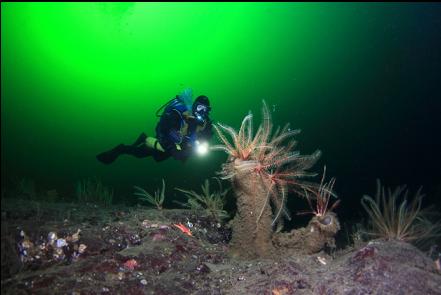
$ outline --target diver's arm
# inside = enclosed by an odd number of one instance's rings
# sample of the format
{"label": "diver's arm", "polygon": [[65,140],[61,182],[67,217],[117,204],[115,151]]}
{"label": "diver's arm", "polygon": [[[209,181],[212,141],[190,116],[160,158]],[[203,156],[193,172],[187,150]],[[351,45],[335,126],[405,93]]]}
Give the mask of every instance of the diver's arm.
{"label": "diver's arm", "polygon": [[203,129],[198,132],[198,138],[204,140],[208,141],[212,138],[213,134],[212,127],[212,122],[211,120],[207,120]]}
{"label": "diver's arm", "polygon": [[189,156],[189,149],[185,146],[185,143],[177,143],[170,141],[170,144],[165,148],[165,152],[172,156],[174,159],[183,161],[184,160]]}
{"label": "diver's arm", "polygon": [[182,150],[174,150],[171,154],[172,157],[177,160],[184,161],[188,158],[190,154],[189,150],[185,150],[186,149]]}
{"label": "diver's arm", "polygon": [[162,133],[164,136],[162,137],[160,142],[164,149],[166,153],[170,155],[177,160],[185,160],[189,154],[186,146],[185,145],[185,141],[180,131],[181,127],[180,123],[182,119],[180,114],[177,112],[172,112],[165,118],[163,126],[161,126]]}

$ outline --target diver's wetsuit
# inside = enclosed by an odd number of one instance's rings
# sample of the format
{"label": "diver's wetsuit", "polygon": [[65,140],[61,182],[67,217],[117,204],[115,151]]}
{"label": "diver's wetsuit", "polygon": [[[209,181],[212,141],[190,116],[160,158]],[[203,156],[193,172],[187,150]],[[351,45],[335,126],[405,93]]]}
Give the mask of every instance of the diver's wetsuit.
{"label": "diver's wetsuit", "polygon": [[[164,150],[167,158],[170,156],[178,160],[185,160],[190,154],[196,139],[203,139],[207,140],[211,138],[212,134],[212,123],[208,117],[204,125],[199,125],[197,121],[191,116],[191,112],[176,99],[171,102],[171,107],[166,109],[161,117],[156,129],[156,138]],[[154,155],[155,160],[159,160],[155,156],[157,157],[161,155]],[[178,145],[182,149],[178,150]]]}
{"label": "diver's wetsuit", "polygon": [[[116,160],[119,155],[126,154],[141,158],[152,156],[157,162],[165,160],[171,156],[176,159],[184,161],[191,155],[192,147],[196,139],[202,139],[209,140],[212,135],[212,122],[208,117],[203,125],[198,125],[197,121],[189,115],[191,111],[177,99],[174,99],[165,110],[156,128],[156,140],[152,147],[146,144],[147,136],[143,132],[132,145],[127,145],[121,144],[109,151],[97,155],[97,159],[104,164],[109,164]],[[160,148],[156,147],[159,143]]]}

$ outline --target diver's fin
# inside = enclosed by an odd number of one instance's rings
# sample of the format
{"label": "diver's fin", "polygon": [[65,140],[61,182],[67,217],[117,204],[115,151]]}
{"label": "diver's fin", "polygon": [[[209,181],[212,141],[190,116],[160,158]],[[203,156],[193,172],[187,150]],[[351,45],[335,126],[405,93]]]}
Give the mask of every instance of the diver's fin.
{"label": "diver's fin", "polygon": [[115,161],[117,157],[123,153],[124,153],[124,146],[122,143],[114,148],[108,151],[101,153],[96,156],[97,160],[104,164],[110,164]]}

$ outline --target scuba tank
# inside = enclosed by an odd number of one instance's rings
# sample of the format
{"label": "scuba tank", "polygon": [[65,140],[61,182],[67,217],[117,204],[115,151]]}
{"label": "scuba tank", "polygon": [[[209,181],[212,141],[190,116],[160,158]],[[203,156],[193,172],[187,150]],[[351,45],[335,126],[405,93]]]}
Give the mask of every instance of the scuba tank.
{"label": "scuba tank", "polygon": [[[155,113],[157,117],[162,117],[164,113],[170,112],[173,109],[175,109],[182,113],[188,110],[192,110],[192,91],[189,87],[182,92],[182,93],[178,95],[174,98],[170,100],[158,109]],[[164,108],[164,112],[160,115],[159,114]]]}
{"label": "scuba tank", "polygon": [[[178,95],[174,98],[169,101],[156,111],[156,116],[160,118],[156,128],[156,132],[158,140],[161,144],[166,141],[171,141],[178,144],[182,143],[183,137],[187,132],[188,125],[185,118],[192,110],[192,93],[191,89],[185,89],[182,93]],[[173,114],[179,116],[178,121],[169,121],[170,115]],[[173,126],[173,130],[169,130],[171,124],[178,124]],[[163,110],[162,114],[159,113]]]}

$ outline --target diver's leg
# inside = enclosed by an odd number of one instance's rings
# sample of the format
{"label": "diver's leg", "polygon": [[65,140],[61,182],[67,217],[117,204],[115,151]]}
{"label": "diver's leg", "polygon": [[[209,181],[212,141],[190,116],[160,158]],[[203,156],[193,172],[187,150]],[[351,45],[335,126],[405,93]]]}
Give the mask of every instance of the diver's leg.
{"label": "diver's leg", "polygon": [[151,137],[147,137],[145,133],[141,133],[137,140],[131,145],[127,145],[121,144],[110,150],[97,155],[97,159],[101,162],[105,164],[109,164],[115,161],[120,155],[125,154],[131,155],[140,158],[151,156],[158,162],[163,161],[171,156],[170,154],[164,151],[164,149],[161,145],[156,138]]}
{"label": "diver's leg", "polygon": [[125,146],[124,149],[124,153],[127,154],[134,156],[138,158],[144,158],[152,155],[152,150],[148,148],[145,144],[141,144],[141,145],[136,146],[130,145],[132,146]]}
{"label": "diver's leg", "polygon": [[159,151],[157,150],[153,150],[152,155],[153,159],[157,162],[161,162],[169,158],[171,156],[168,153]]}
{"label": "diver's leg", "polygon": [[131,155],[136,157],[138,158],[142,158],[147,157],[152,155],[152,150],[148,148],[145,144],[142,144],[138,146],[120,144],[114,148],[108,151],[102,153],[96,156],[99,161],[105,164],[109,164],[115,161],[120,155],[125,154]]}
{"label": "diver's leg", "polygon": [[144,132],[140,134],[136,141],[131,145],[136,146],[143,144],[147,143],[146,142],[147,135]]}
{"label": "diver's leg", "polygon": [[127,145],[121,144],[110,150],[99,154],[96,157],[99,161],[105,164],[109,164],[115,161],[120,155],[124,154],[128,154],[140,158],[146,157],[151,155],[151,154],[145,144],[147,136],[143,131],[139,136],[135,142],[131,145]]}
{"label": "diver's leg", "polygon": [[109,164],[115,161],[118,156],[122,154],[124,149],[124,145],[122,143],[114,148],[108,151],[101,153],[96,156],[97,160],[103,163],[104,164]]}
{"label": "diver's leg", "polygon": [[152,149],[152,156],[156,162],[160,162],[165,160],[170,157],[170,153],[166,152],[162,145],[157,138],[151,137],[147,137],[145,141],[148,148]]}

